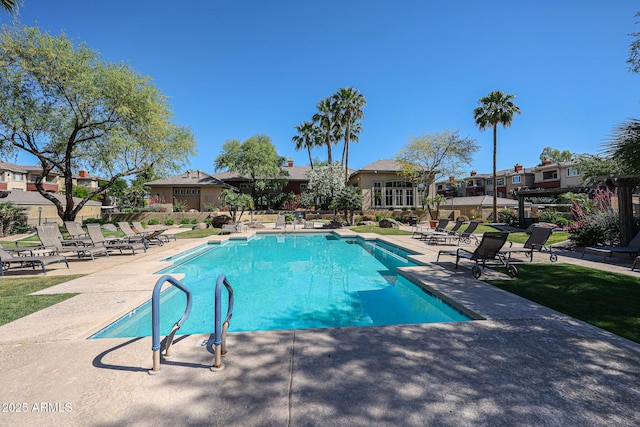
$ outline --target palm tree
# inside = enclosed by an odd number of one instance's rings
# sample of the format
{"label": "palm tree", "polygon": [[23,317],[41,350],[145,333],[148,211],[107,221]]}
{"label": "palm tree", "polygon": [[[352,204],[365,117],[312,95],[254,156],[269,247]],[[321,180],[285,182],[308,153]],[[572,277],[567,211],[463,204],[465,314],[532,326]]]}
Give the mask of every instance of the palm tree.
{"label": "palm tree", "polygon": [[22,2],[22,0],[0,0],[0,7],[13,14],[17,13],[18,11],[18,7]]}
{"label": "palm tree", "polygon": [[510,126],[513,119],[514,113],[520,114],[520,109],[512,100],[516,96],[511,94],[506,94],[501,91],[491,91],[488,96],[482,98],[478,101],[479,105],[473,112],[475,122],[481,131],[490,127],[493,128],[493,208],[492,213],[494,221],[497,221],[497,184],[496,173],[497,151],[497,125],[501,123],[504,128]]}
{"label": "palm tree", "polygon": [[354,127],[357,121],[365,117],[362,109],[366,104],[365,97],[357,90],[351,87],[340,88],[337,93],[332,96],[337,108],[340,112],[340,116],[342,120],[342,125],[344,136],[343,163],[345,167],[345,182],[348,182],[348,159],[349,143],[362,127]]}
{"label": "palm tree", "polygon": [[333,161],[332,156],[332,145],[336,140],[335,133],[338,126],[337,116],[334,105],[330,97],[318,102],[316,106],[318,113],[313,115],[313,121],[319,128],[322,135],[323,143],[327,146],[328,154],[328,162],[330,165]]}
{"label": "palm tree", "polygon": [[313,162],[311,153],[311,149],[322,144],[322,139],[320,133],[320,129],[311,122],[305,122],[300,125],[294,127],[299,133],[291,138],[295,145],[295,149],[298,150],[305,148],[307,149],[311,168],[313,169]]}

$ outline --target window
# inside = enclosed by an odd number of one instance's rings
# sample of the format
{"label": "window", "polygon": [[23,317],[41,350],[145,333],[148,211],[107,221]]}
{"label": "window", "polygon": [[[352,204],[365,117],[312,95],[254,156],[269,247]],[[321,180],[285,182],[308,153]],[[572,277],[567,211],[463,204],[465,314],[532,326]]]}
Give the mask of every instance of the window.
{"label": "window", "polygon": [[556,179],[558,178],[558,175],[557,170],[555,170],[551,171],[543,172],[543,180],[547,180]]}
{"label": "window", "polygon": [[385,205],[389,207],[392,206],[393,206],[393,190],[391,189],[386,189],[385,192]]}
{"label": "window", "polygon": [[519,184],[521,181],[521,176],[519,175],[514,175],[516,176],[512,176],[512,183],[515,184]]}
{"label": "window", "polygon": [[579,176],[581,173],[579,169],[570,167],[571,168],[567,168],[567,176],[570,177],[575,176]]}
{"label": "window", "polygon": [[25,180],[25,178],[24,174],[20,173],[14,173],[13,176],[13,180],[17,181],[21,181]]}
{"label": "window", "polygon": [[504,183],[504,178],[498,178],[497,181],[497,186],[502,186],[506,185]]}
{"label": "window", "polygon": [[251,187],[252,186],[248,183],[240,183],[240,189],[250,189]]}
{"label": "window", "polygon": [[307,190],[308,186],[308,184],[300,184],[300,190],[302,191]]}
{"label": "window", "polygon": [[474,182],[473,180],[469,180],[468,182],[467,180],[467,186],[472,187],[474,186]]}
{"label": "window", "polygon": [[486,180],[486,185],[488,186],[492,186],[493,184],[493,178],[490,178]]}
{"label": "window", "polygon": [[443,189],[443,184],[437,184],[437,189],[438,191],[442,191]]}
{"label": "window", "polygon": [[405,204],[408,206],[413,206],[413,189],[406,189],[405,192],[406,197]]}

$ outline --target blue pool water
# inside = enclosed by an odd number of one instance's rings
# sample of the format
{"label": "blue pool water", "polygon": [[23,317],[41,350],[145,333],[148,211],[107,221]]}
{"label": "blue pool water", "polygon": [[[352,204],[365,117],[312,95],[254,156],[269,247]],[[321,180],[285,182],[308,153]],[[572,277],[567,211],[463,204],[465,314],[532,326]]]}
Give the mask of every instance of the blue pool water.
{"label": "blue pool water", "polygon": [[[213,332],[213,293],[217,276],[224,273],[233,287],[235,297],[234,312],[229,331],[247,331],[362,326],[439,322],[466,321],[471,319],[396,273],[396,268],[416,265],[406,259],[409,253],[393,246],[354,238],[343,239],[330,234],[289,234],[285,235],[258,235],[250,241],[232,240],[224,244],[207,245],[172,259],[174,266],[163,270],[162,274],[185,273],[184,283],[190,288],[193,295],[192,313],[179,331],[183,334]],[[92,338],[151,336],[151,304],[146,304],[97,334]],[[183,313],[186,302],[185,294],[172,287],[161,298],[161,334],[167,334]],[[223,313],[226,313],[226,300],[223,304]]]}

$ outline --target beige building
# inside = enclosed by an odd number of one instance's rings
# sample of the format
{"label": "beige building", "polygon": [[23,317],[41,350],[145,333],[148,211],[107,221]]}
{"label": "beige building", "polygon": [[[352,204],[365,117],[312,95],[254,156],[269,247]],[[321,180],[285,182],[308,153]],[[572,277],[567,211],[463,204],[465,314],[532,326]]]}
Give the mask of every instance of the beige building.
{"label": "beige building", "polygon": [[155,199],[159,204],[163,204],[170,208],[177,202],[185,203],[187,206],[187,210],[205,211],[207,207],[219,208],[223,206],[220,196],[223,189],[235,189],[221,180],[199,170],[188,170],[184,173],[144,184],[149,187],[152,199]]}
{"label": "beige building", "polygon": [[401,168],[400,163],[394,160],[384,159],[370,164],[352,173],[349,180],[349,184],[361,189],[363,198],[363,210],[386,209],[393,208],[398,209],[416,207],[421,207],[423,198],[435,194],[435,184],[430,187],[428,193],[421,184],[417,185],[400,176],[399,172]]}
{"label": "beige building", "polygon": [[535,188],[569,188],[582,186],[582,175],[580,170],[576,166],[578,161],[556,162],[546,159],[542,164],[533,168],[535,173]]}
{"label": "beige building", "polygon": [[[0,162],[0,190],[19,191],[37,191],[35,187],[36,178],[40,176],[42,172],[42,168],[35,166],[26,166],[5,162]],[[60,180],[57,174],[49,174],[46,178],[43,184],[45,191],[57,193]]]}
{"label": "beige building", "polygon": [[[58,215],[56,206],[52,202],[45,198],[38,191],[10,191],[6,198],[0,198],[0,203],[13,203],[26,209],[28,219],[27,221],[28,225],[34,226],[46,223],[55,223],[62,224],[62,220]],[[91,218],[101,218],[101,203],[93,201],[88,201],[83,207],[76,217],[76,221],[81,222],[86,219]],[[66,201],[63,195],[54,193],[53,195],[65,205]],[[74,198],[74,203],[78,203],[82,200]]]}

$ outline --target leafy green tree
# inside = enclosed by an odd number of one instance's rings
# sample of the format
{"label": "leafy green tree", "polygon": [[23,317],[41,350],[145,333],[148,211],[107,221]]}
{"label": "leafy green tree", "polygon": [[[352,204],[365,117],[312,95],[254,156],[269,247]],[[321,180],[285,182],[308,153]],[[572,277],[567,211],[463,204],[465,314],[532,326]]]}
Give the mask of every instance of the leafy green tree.
{"label": "leafy green tree", "polygon": [[[460,175],[463,171],[463,166],[468,165],[472,162],[474,153],[478,151],[479,147],[473,138],[460,138],[459,131],[448,129],[432,135],[424,134],[419,137],[412,137],[409,141],[396,155],[396,159],[400,164],[400,175],[407,179],[415,184],[424,184],[426,199],[430,187],[436,180],[442,177]],[[425,202],[423,198],[423,207]]]}
{"label": "leafy green tree", "polygon": [[21,232],[27,229],[27,217],[26,208],[22,207],[10,202],[0,203],[0,237],[15,233]]}
{"label": "leafy green tree", "polygon": [[613,136],[607,144],[605,154],[609,155],[614,163],[618,164],[620,173],[634,175],[640,177],[640,120],[636,119],[631,119],[619,125],[614,129]]}
{"label": "leafy green tree", "polygon": [[541,162],[545,161],[547,158],[553,162],[564,162],[572,160],[575,156],[568,150],[562,150],[555,149],[551,147],[545,147],[541,153],[539,157]]}
{"label": "leafy green tree", "polygon": [[344,212],[345,218],[350,225],[353,225],[355,211],[361,209],[363,204],[363,198],[359,188],[349,187],[345,187],[337,193],[331,204],[331,208],[335,210],[343,210]]}
{"label": "leafy green tree", "polygon": [[298,133],[298,134],[292,137],[292,140],[295,144],[295,150],[300,150],[306,148],[308,152],[309,160],[311,168],[314,166],[311,154],[311,149],[318,146],[322,145],[322,136],[319,128],[312,122],[305,122],[300,125],[294,127]]}
{"label": "leafy green tree", "polygon": [[[254,204],[253,200],[250,195],[241,193],[237,193],[229,189],[226,189],[221,192],[221,198],[232,214],[232,218],[234,222],[241,219],[243,214],[246,209],[254,209]],[[240,210],[240,216],[236,219],[238,210]]]}
{"label": "leafy green tree", "polygon": [[340,88],[332,97],[336,110],[339,111],[339,115],[343,132],[344,145],[343,152],[343,164],[345,168],[345,182],[348,182],[348,162],[349,146],[350,140],[358,141],[358,135],[361,130],[361,126],[356,122],[364,118],[364,114],[362,110],[366,104],[365,96],[357,90],[351,87]]}
{"label": "leafy green tree", "polygon": [[[195,140],[189,129],[177,126],[171,122],[172,115],[165,97],[151,82],[150,78],[138,74],[126,65],[106,62],[94,51],[83,44],[76,46],[63,34],[56,37],[32,27],[4,27],[0,36],[0,114],[0,152],[8,156],[24,151],[38,158],[43,173],[34,182],[39,193],[54,204],[61,219],[73,220],[88,200],[110,188],[118,179],[139,173],[151,165],[169,171],[178,171],[195,151]],[[73,198],[73,171],[79,169],[91,170],[109,179],[76,204]],[[65,204],[43,188],[43,180],[51,173],[58,173],[64,181]]]}
{"label": "leafy green tree", "polygon": [[252,195],[254,199],[261,194],[280,188],[286,183],[287,172],[283,171],[282,167],[286,160],[286,157],[279,156],[269,137],[265,135],[255,135],[242,142],[238,140],[229,140],[223,145],[221,154],[215,159],[214,163],[216,170],[225,169],[236,172],[251,182],[252,186]]}
{"label": "leafy green tree", "polygon": [[314,195],[312,196],[321,202],[323,207],[328,207],[334,197],[346,186],[342,174],[343,173],[342,166],[337,162],[329,165],[317,166],[314,169],[307,172],[307,178],[309,179],[307,191]]}
{"label": "leafy green tree", "polygon": [[497,127],[499,123],[504,127],[509,127],[512,122],[514,114],[520,114],[520,109],[513,101],[515,95],[505,93],[501,91],[492,91],[487,96],[483,97],[478,101],[479,105],[473,112],[475,122],[481,131],[489,128],[493,128],[493,197],[492,218],[497,219],[497,179],[496,175],[497,163]]}

